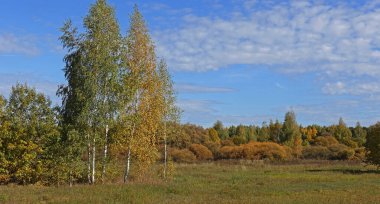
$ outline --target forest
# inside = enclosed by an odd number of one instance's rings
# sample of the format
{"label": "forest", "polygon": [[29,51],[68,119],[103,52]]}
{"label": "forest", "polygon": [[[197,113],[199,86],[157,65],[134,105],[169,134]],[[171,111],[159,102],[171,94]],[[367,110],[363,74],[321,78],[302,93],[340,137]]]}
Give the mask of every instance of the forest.
{"label": "forest", "polygon": [[268,161],[272,162],[312,160],[329,161],[365,162],[369,164],[380,165],[380,122],[369,127],[362,127],[358,121],[355,127],[348,127],[342,118],[337,118],[337,124],[326,126],[314,125],[302,126],[298,124],[295,111],[285,113],[284,119],[265,121],[260,125],[252,125],[224,126],[222,121],[216,121],[214,125],[208,128],[191,124],[180,124],[181,111],[176,104],[176,94],[165,59],[160,59],[156,56],[154,43],[151,38],[145,20],[136,5],[130,17],[130,27],[125,35],[121,33],[114,9],[108,5],[106,0],[97,0],[83,20],[83,28],[76,28],[69,19],[62,27],[60,40],[66,52],[64,59],[65,65],[63,72],[67,83],[58,87],[57,94],[63,102],[58,106],[53,106],[48,96],[25,84],[14,84],[10,96],[0,96],[0,184],[9,184],[55,186],[70,186],[78,184],[94,184],[125,183],[147,179],[153,175],[165,181],[170,181],[175,176],[176,164],[202,164],[210,162],[237,161]]}

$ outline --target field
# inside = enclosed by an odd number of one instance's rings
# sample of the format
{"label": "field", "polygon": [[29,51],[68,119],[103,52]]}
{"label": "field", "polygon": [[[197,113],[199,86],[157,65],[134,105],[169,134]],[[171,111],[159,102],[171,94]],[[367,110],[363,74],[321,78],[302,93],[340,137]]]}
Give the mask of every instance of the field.
{"label": "field", "polygon": [[243,161],[234,163],[225,161],[212,163],[177,165],[175,178],[170,182],[154,181],[147,183],[131,183],[127,185],[118,184],[89,186],[85,185],[80,185],[72,187],[65,187],[11,186],[0,186],[0,203],[346,203],[380,203],[380,174],[374,166],[365,166],[359,163],[339,162],[327,162],[311,161],[299,163],[265,163],[261,161],[253,162]]}

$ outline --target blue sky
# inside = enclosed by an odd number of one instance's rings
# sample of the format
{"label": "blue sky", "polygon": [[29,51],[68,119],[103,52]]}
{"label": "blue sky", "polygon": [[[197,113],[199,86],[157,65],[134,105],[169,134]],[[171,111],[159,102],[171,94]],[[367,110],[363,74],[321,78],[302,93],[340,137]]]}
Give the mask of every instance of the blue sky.
{"label": "blue sky", "polygon": [[[315,124],[327,125],[337,123],[340,116],[351,126],[358,121],[365,125],[370,125],[380,120],[380,21],[380,1],[347,1],[317,0],[313,1],[229,0],[191,0],[187,1],[153,0],[108,0],[115,9],[124,35],[126,32],[132,7],[136,2],[146,19],[157,49],[157,55],[166,59],[175,82],[178,95],[178,105],[183,109],[182,122],[188,122],[210,127],[217,119],[223,121],[225,125],[250,124],[260,125],[264,121],[271,119],[283,120],[285,112],[291,110],[295,111],[298,120],[302,125]],[[81,27],[83,18],[94,0],[67,1],[26,0],[8,1],[0,0],[0,94],[7,96],[11,86],[18,82],[25,82],[48,95],[58,104],[55,92],[59,84],[65,83],[62,70],[64,52],[58,39],[60,35],[59,29],[67,19],[72,19],[74,25]]]}

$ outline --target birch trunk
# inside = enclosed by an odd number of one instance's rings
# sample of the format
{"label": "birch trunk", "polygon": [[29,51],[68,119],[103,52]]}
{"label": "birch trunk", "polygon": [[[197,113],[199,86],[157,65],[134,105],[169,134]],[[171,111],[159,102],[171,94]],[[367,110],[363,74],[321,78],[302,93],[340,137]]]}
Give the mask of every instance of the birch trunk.
{"label": "birch trunk", "polygon": [[91,184],[92,184],[91,173],[91,158],[92,160],[91,155],[91,145],[89,136],[87,136],[88,138],[87,150],[88,154],[88,183]]}
{"label": "birch trunk", "polygon": [[132,128],[131,135],[131,139],[128,146],[128,150],[127,161],[125,173],[124,178],[124,183],[127,183],[128,182],[128,178],[130,170],[131,156],[131,146],[132,138],[134,134],[135,130],[135,126],[136,124],[134,123]]}
{"label": "birch trunk", "polygon": [[126,169],[124,179],[124,183],[127,183],[128,181],[128,179],[130,168],[131,152],[131,145],[129,145],[128,149],[128,153],[127,160]]}
{"label": "birch trunk", "polygon": [[164,173],[163,171],[164,175],[164,179],[166,179],[167,169],[167,145],[166,130],[166,122],[164,122]]}
{"label": "birch trunk", "polygon": [[95,174],[96,172],[95,173],[96,163],[95,165],[96,157],[96,150],[95,143],[96,141],[94,136],[93,140],[92,153],[92,184],[95,184]]}
{"label": "birch trunk", "polygon": [[102,183],[104,183],[106,171],[107,154],[108,152],[108,133],[109,129],[108,125],[106,125],[105,140],[105,142],[103,156],[102,173]]}
{"label": "birch trunk", "polygon": [[70,174],[69,177],[70,182],[69,180],[69,186],[72,187],[73,185],[72,171],[71,169],[69,173]]}

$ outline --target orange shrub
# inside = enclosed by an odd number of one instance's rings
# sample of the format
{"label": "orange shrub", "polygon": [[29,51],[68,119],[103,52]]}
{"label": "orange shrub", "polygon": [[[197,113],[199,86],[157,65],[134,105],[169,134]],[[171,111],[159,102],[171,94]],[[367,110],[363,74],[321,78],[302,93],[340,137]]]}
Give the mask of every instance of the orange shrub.
{"label": "orange shrub", "polygon": [[192,144],[189,148],[189,150],[193,152],[198,160],[211,160],[213,159],[213,155],[211,151],[205,146],[200,144]]}
{"label": "orange shrub", "polygon": [[238,146],[225,146],[220,149],[221,158],[226,159],[240,159],[259,160],[263,159],[276,160],[280,160],[284,159],[289,158],[289,154],[283,146],[276,144],[278,143],[266,142],[251,142],[249,143],[244,145]]}
{"label": "orange shrub", "polygon": [[287,153],[285,149],[283,147],[276,143],[270,142],[251,142],[243,146],[243,151],[244,159],[257,160],[265,159],[274,160],[279,160],[286,159],[287,157]]}
{"label": "orange shrub", "polygon": [[219,158],[220,156],[220,147],[221,147],[220,143],[213,142],[209,141],[210,142],[206,142],[205,145],[212,153],[215,159]]}
{"label": "orange shrub", "polygon": [[359,148],[356,148],[355,151],[355,159],[360,160],[364,160],[365,158],[366,153],[366,149],[363,147]]}
{"label": "orange shrub", "polygon": [[243,150],[242,146],[223,146],[220,150],[220,152],[221,158],[226,159],[242,159],[243,157]]}
{"label": "orange shrub", "polygon": [[173,159],[173,161],[178,162],[190,163],[196,161],[196,157],[192,152],[187,149],[183,149],[171,148],[169,154]]}

